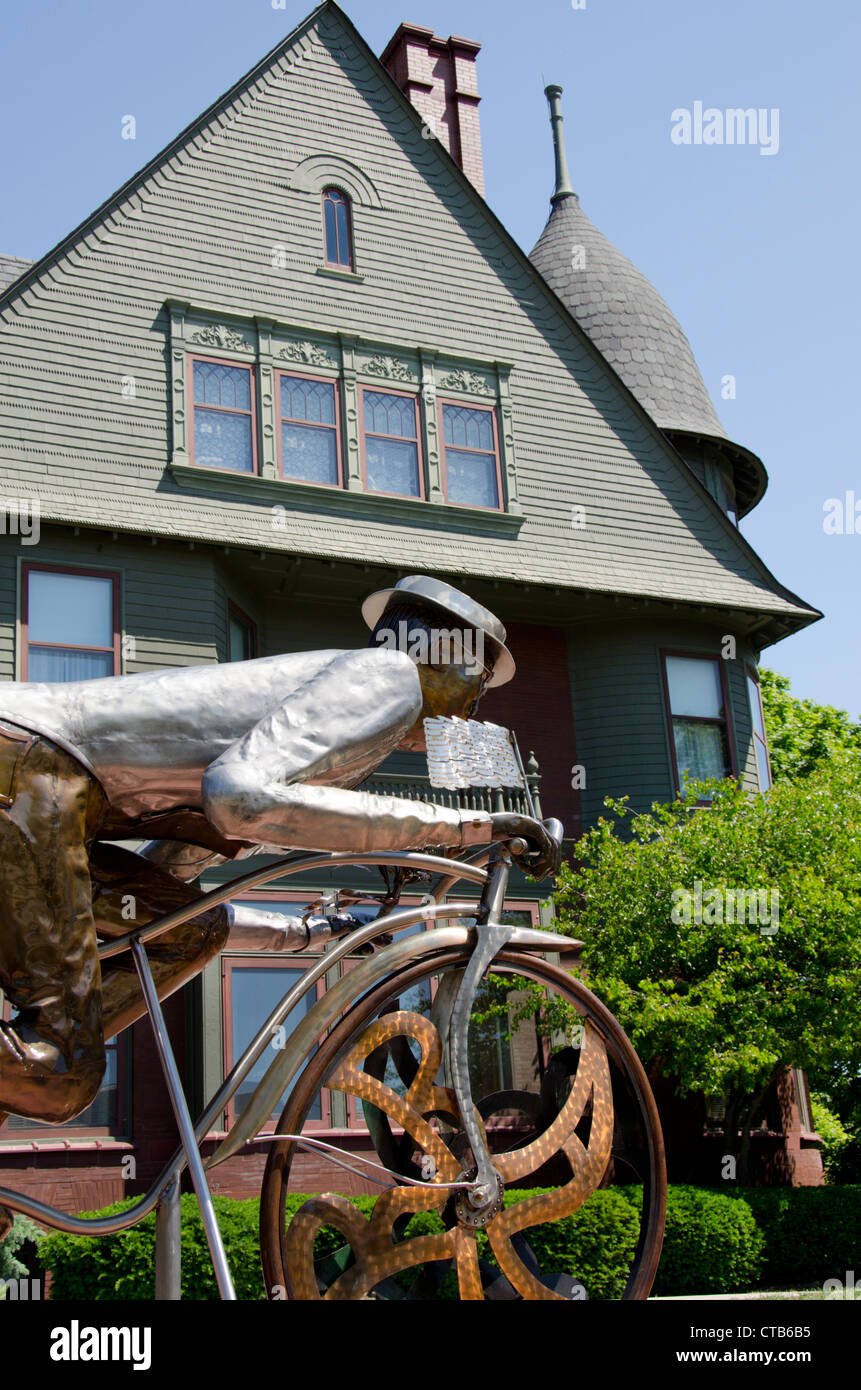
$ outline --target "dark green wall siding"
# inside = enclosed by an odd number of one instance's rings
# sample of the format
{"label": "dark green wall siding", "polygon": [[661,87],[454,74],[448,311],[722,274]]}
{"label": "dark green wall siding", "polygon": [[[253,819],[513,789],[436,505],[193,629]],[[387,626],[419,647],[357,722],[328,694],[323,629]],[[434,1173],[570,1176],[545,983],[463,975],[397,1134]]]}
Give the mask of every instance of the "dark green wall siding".
{"label": "dark green wall siding", "polygon": [[[569,635],[569,660],[578,761],[585,767],[586,785],[582,793],[583,824],[594,823],[604,811],[603,798],[630,796],[633,808],[646,810],[652,802],[670,800],[674,794],[672,755],[661,664],[661,650],[710,654],[719,659],[724,633],[703,625],[660,623],[642,622],[577,627]],[[746,786],[755,791],[757,783],[744,672],[745,658],[755,664],[755,656],[743,642],[738,642],[736,659],[724,662],[730,699],[731,731],[740,771]]]}
{"label": "dark green wall siding", "polygon": [[124,669],[127,674],[154,668],[206,663],[217,659],[213,560],[202,552],[174,546],[160,548],[123,541],[99,541],[84,534],[77,537],[44,527],[39,546],[20,547],[10,538],[0,538],[0,678],[20,679],[20,600],[18,575],[20,562],[102,569],[120,574],[122,633],[133,640],[133,657],[127,647]]}

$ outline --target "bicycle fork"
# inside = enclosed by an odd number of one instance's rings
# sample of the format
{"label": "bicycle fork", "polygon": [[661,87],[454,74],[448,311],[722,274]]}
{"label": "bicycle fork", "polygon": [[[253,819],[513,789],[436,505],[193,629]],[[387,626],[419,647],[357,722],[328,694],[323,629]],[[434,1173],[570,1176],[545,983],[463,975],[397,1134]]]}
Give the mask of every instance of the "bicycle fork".
{"label": "bicycle fork", "polygon": [[513,860],[507,850],[501,850],[491,868],[483,892],[477,918],[477,941],[457,991],[451,1014],[449,1038],[449,1050],[453,1087],[457,1099],[464,1130],[473,1153],[476,1171],[465,1197],[466,1202],[475,1214],[477,1223],[481,1212],[501,1200],[502,1181],[494,1166],[475,1112],[469,1075],[468,1038],[472,1008],[479,985],[490,963],[510,939],[513,927],[500,921]]}

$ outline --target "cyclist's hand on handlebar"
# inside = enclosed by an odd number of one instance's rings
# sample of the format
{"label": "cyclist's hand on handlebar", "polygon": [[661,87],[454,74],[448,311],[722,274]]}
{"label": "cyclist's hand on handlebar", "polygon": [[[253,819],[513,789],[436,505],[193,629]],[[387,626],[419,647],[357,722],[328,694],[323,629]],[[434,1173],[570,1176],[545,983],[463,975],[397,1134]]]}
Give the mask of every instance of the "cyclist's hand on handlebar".
{"label": "cyclist's hand on handlebar", "polygon": [[513,856],[522,869],[539,880],[548,877],[553,877],[558,873],[561,861],[562,827],[558,820],[549,820],[545,823],[514,813],[503,812],[492,814],[493,840],[508,840],[519,837],[527,841],[527,851]]}

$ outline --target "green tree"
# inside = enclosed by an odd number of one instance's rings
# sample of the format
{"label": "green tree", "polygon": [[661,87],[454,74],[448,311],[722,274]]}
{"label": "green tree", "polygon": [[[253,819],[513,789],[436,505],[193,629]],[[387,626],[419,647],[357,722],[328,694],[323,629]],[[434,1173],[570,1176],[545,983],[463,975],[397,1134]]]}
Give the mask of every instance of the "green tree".
{"label": "green tree", "polygon": [[[768,670],[761,670],[760,675],[767,736],[769,741],[773,774],[776,780],[797,780],[805,777],[816,767],[829,765],[835,775],[853,781],[861,777],[861,724],[853,722],[845,711],[792,696],[788,678]],[[861,1180],[861,1057],[846,1055],[833,1061],[830,1067],[817,1069],[810,1076],[811,1085],[830,1096],[830,1104],[853,1138],[832,1156],[823,1148],[823,1157],[828,1159],[830,1178],[851,1183]]]}
{"label": "green tree", "polygon": [[759,674],[772,770],[775,781],[805,777],[822,764],[831,762],[843,769],[848,777],[857,777],[861,768],[861,724],[853,722],[845,711],[791,695],[789,678],[767,669],[761,669]]}
{"label": "green tree", "polygon": [[[802,779],[778,781],[767,796],[750,797],[734,781],[693,785],[675,802],[632,817],[625,802],[608,802],[615,819],[602,819],[578,844],[579,867],[564,867],[556,901],[563,928],[584,939],[589,984],[619,1018],[645,1063],[675,1077],[682,1093],[722,1094],[726,1099],[725,1131],[730,1153],[741,1130],[738,1177],[746,1181],[750,1134],[772,1081],[789,1065],[824,1073],[838,1061],[861,1057],[861,780],[847,775],[841,758],[823,758]],[[778,892],[776,921],[750,923],[749,900],[740,922],[736,897],[730,912],[727,890]],[[696,807],[705,792],[709,805]],[[703,905],[697,911],[696,884]]]}

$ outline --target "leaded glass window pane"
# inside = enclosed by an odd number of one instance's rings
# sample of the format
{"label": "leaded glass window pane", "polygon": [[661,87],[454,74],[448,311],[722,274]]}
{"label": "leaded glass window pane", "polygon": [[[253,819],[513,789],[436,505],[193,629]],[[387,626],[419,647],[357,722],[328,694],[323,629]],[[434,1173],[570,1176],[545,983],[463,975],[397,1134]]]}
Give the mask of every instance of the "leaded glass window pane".
{"label": "leaded glass window pane", "polygon": [[339,481],[335,383],[282,375],[281,380],[282,450],[282,470],[285,477],[322,484],[337,485]]}
{"label": "leaded glass window pane", "polygon": [[195,463],[200,465],[253,473],[253,453],[251,416],[206,409],[198,407],[195,411]]}
{"label": "leaded glass window pane", "polygon": [[330,196],[326,195],[324,202],[325,232],[326,238],[326,260],[338,264],[338,243],[336,209],[335,203]]}
{"label": "leaded glass window pane", "polygon": [[250,370],[225,364],[194,361],[194,404],[214,405],[227,409],[251,411]]}
{"label": "leaded glass window pane", "polygon": [[417,435],[415,402],[414,398],[373,391],[364,391],[364,423],[367,432],[412,439],[416,439]]}
{"label": "leaded glass window pane", "polygon": [[369,490],[407,496],[420,497],[417,445],[396,440],[370,436],[366,441],[366,455],[367,483]]}
{"label": "leaded glass window pane", "polygon": [[446,444],[458,447],[493,452],[494,446],[493,422],[489,411],[459,406],[445,405],[443,409],[444,427],[444,435]]}
{"label": "leaded glass window pane", "polygon": [[281,379],[281,414],[284,419],[324,425],[335,426],[335,390],[334,383],[327,381],[316,381],[283,375]]}
{"label": "leaded glass window pane", "polygon": [[363,396],[363,415],[365,431],[367,484],[369,490],[416,497],[421,496],[415,398],[376,391],[364,391]]}
{"label": "leaded glass window pane", "polygon": [[336,189],[328,189],[323,193],[325,249],[327,263],[351,269],[353,261],[349,205],[346,196]]}
{"label": "leaded glass window pane", "polygon": [[449,501],[468,505],[498,508],[500,504],[497,469],[496,445],[492,411],[465,406],[446,404],[443,408],[443,428],[445,447],[446,494]]}
{"label": "leaded glass window pane", "polygon": [[449,501],[469,505],[491,507],[499,506],[495,455],[460,451],[450,448],[446,450],[447,497]]}

